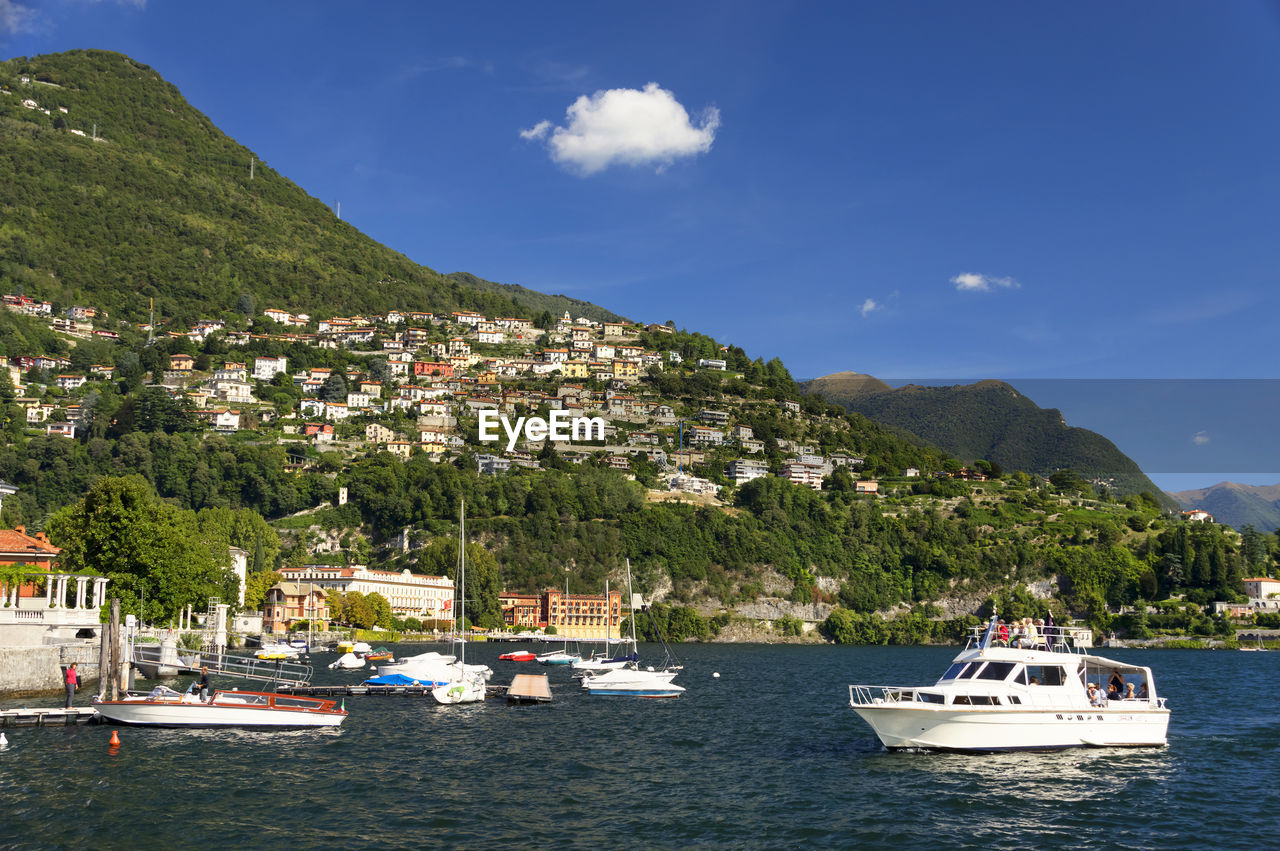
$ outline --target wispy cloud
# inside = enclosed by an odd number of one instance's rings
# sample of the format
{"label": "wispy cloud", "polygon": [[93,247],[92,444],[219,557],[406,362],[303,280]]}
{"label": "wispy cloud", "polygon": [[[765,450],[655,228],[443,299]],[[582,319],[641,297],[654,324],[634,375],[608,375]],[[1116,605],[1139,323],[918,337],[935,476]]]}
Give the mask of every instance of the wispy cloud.
{"label": "wispy cloud", "polygon": [[1199,430],[1191,438],[1191,442],[1195,445],[1200,446],[1210,443],[1211,439],[1210,435],[1204,430]]}
{"label": "wispy cloud", "polygon": [[883,305],[871,298],[867,298],[860,307],[860,313],[864,318],[868,316],[872,313],[883,308]]}
{"label": "wispy cloud", "polygon": [[0,36],[10,36],[34,30],[37,14],[31,7],[11,0],[0,0]]}
{"label": "wispy cloud", "polygon": [[949,279],[958,292],[990,292],[997,288],[1012,289],[1017,289],[1021,287],[1021,283],[1010,277],[1000,277],[969,273],[962,273]]}
{"label": "wispy cloud", "polygon": [[530,141],[545,140],[553,160],[584,176],[595,174],[613,165],[652,166],[661,171],[678,159],[709,152],[720,123],[719,111],[714,106],[703,110],[696,124],[671,92],[649,82],[643,89],[610,89],[579,97],[566,111],[566,126],[556,126],[547,119],[519,132],[521,138]]}
{"label": "wispy cloud", "polygon": [[1228,316],[1251,307],[1260,300],[1257,294],[1219,290],[1203,297],[1179,300],[1175,303],[1157,307],[1145,313],[1143,318],[1150,323],[1160,325],[1172,325],[1188,323],[1197,323]]}
{"label": "wispy cloud", "polygon": [[430,57],[404,66],[396,73],[394,79],[398,82],[403,82],[423,75],[441,71],[456,70],[478,70],[491,76],[495,70],[492,63],[455,55],[451,56]]}
{"label": "wispy cloud", "polygon": [[73,14],[79,5],[96,5],[103,3],[143,11],[147,5],[147,0],[69,0],[61,6],[50,8],[51,4],[45,3],[42,10],[39,3],[25,3],[18,0],[0,0],[0,38],[14,36],[25,33],[46,32],[56,29],[59,17],[64,17],[69,12]]}

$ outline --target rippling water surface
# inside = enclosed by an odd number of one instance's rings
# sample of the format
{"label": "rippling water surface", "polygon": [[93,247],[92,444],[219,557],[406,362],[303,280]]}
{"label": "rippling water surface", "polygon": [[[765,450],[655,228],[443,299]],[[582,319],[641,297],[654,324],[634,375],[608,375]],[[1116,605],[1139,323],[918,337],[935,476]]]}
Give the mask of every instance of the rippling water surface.
{"label": "rippling water surface", "polygon": [[[350,716],[339,731],[191,731],[120,728],[121,749],[108,752],[109,727],[8,729],[9,747],[0,751],[0,845],[7,847],[260,847],[421,847],[430,843],[475,847],[508,844],[572,847],[744,846],[1254,848],[1280,845],[1278,780],[1280,653],[1180,651],[1109,651],[1109,655],[1152,666],[1173,711],[1168,748],[975,756],[888,752],[847,706],[849,683],[911,684],[935,681],[954,649],[713,645],[681,647],[687,692],[676,701],[589,697],[561,670],[551,670],[554,700],[550,706],[479,705],[438,707],[427,698],[347,697]],[[467,660],[488,662],[504,684],[514,672],[547,670],[495,660],[510,644],[471,646]],[[323,670],[334,654],[316,654],[317,682],[356,682],[367,673]],[[429,648],[401,645],[401,656]]]}

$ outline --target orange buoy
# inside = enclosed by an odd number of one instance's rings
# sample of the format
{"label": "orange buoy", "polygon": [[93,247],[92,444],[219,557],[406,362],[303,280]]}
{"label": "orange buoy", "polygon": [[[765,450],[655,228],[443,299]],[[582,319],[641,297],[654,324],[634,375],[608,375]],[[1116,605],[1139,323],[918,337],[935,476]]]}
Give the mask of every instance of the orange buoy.
{"label": "orange buoy", "polygon": [[121,743],[117,731],[113,730],[110,738],[109,745],[113,747],[119,747]]}

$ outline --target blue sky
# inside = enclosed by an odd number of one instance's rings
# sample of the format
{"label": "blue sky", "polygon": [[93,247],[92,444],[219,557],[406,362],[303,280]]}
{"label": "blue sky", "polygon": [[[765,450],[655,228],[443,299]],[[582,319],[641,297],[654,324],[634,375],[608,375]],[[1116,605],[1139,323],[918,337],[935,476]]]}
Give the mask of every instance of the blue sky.
{"label": "blue sky", "polygon": [[[591,300],[637,320],[678,322],[764,357],[780,356],[798,378],[852,369],[888,378],[1272,378],[1280,264],[1280,113],[1280,6],[1271,2],[1031,3],[492,3],[180,2],[173,0],[0,0],[0,55],[7,57],[92,47],[120,51],[155,68],[218,126],[367,234],[426,265]],[[1141,433],[1116,442],[1143,465]],[[1215,433],[1223,424],[1206,421],[1184,437]]]}

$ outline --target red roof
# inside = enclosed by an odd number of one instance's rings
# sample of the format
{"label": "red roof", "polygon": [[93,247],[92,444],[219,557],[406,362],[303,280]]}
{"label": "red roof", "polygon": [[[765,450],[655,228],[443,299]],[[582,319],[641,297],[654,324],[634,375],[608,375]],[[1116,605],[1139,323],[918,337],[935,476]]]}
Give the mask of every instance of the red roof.
{"label": "red roof", "polygon": [[25,534],[25,529],[17,530],[5,530],[0,530],[0,554],[9,556],[30,554],[51,558],[55,557],[61,553],[61,549],[50,544],[46,539],[33,537]]}

